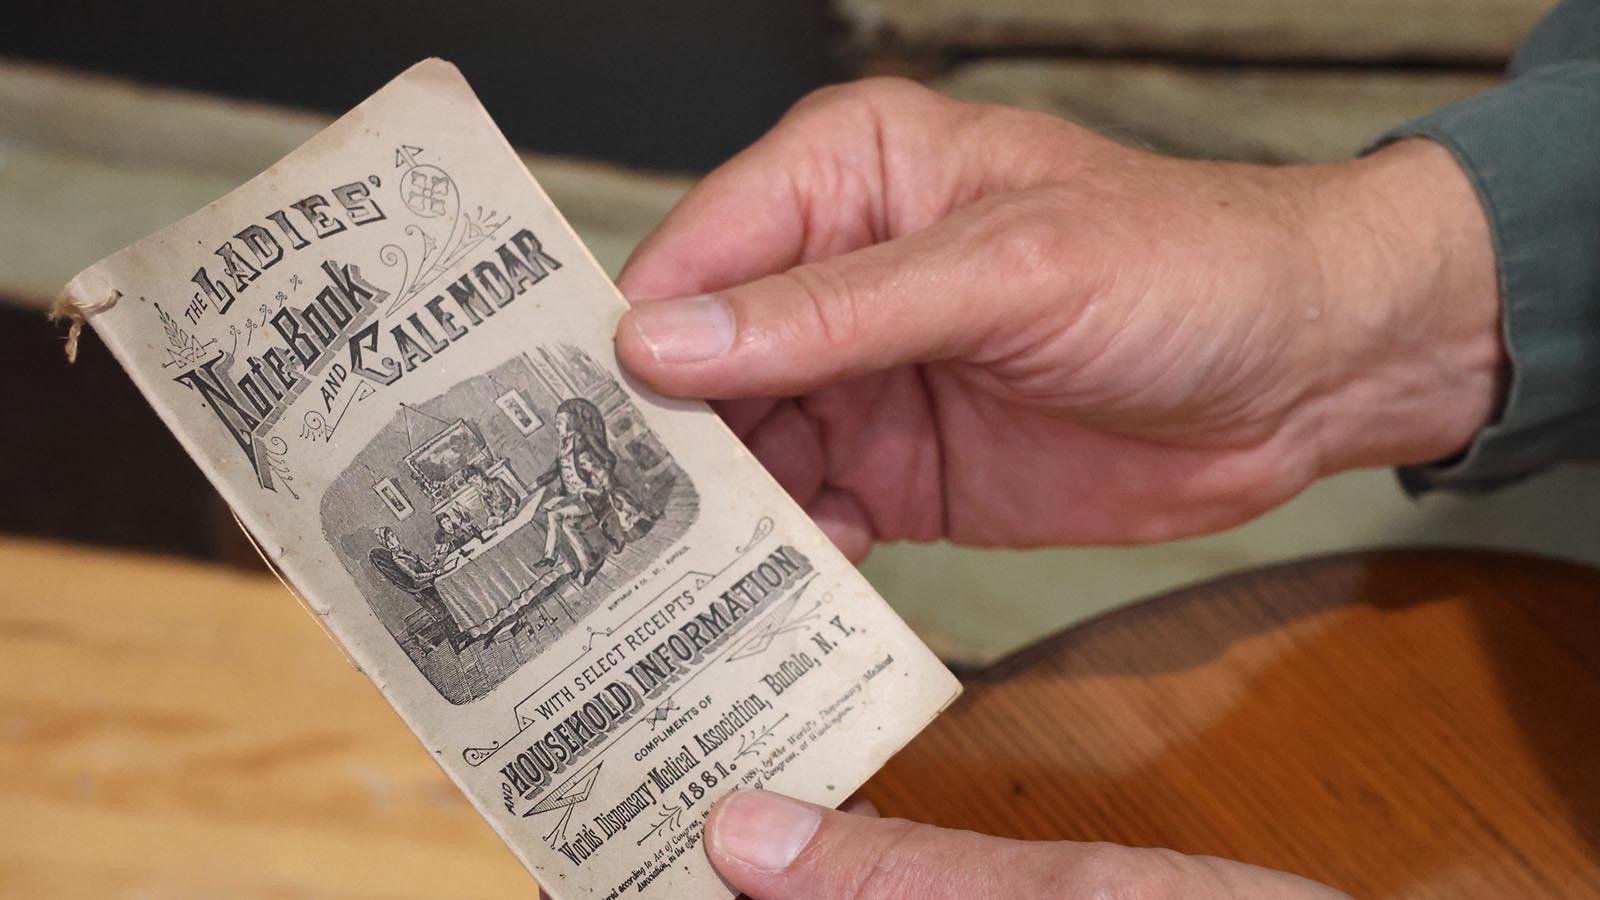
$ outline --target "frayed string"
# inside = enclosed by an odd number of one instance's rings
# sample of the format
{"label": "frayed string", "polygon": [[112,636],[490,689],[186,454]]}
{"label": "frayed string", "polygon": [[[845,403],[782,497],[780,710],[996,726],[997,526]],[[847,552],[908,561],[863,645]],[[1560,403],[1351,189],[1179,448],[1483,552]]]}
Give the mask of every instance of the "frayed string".
{"label": "frayed string", "polygon": [[120,291],[113,290],[107,298],[92,304],[79,304],[67,296],[59,297],[52,306],[48,317],[51,322],[66,320],[69,324],[64,349],[69,364],[75,363],[82,330],[89,319],[114,307],[123,295]]}

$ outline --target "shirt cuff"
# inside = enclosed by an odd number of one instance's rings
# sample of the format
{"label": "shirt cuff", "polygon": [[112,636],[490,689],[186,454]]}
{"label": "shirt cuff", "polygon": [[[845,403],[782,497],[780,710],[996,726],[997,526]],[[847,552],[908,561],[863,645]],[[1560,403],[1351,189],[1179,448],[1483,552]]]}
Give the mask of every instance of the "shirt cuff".
{"label": "shirt cuff", "polygon": [[1439,489],[1481,493],[1564,462],[1600,459],[1600,62],[1584,60],[1541,67],[1480,96],[1441,109],[1385,133],[1371,149],[1408,137],[1428,137],[1449,149],[1469,177],[1486,212],[1496,256],[1503,313],[1503,338],[1512,369],[1508,395],[1496,421],[1481,430],[1463,454],[1449,460],[1399,470],[1400,483],[1412,495]]}

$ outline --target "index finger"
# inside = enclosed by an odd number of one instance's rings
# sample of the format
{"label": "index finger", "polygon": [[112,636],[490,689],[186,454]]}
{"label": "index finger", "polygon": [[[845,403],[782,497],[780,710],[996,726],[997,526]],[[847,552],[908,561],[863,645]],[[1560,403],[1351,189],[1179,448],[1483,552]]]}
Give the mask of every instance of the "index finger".
{"label": "index finger", "polygon": [[802,263],[853,251],[932,221],[947,207],[953,179],[939,175],[943,113],[957,104],[911,82],[877,79],[821,90],[798,103],[770,132],[695,185],[633,253],[616,283],[631,301],[707,293],[784,271]]}

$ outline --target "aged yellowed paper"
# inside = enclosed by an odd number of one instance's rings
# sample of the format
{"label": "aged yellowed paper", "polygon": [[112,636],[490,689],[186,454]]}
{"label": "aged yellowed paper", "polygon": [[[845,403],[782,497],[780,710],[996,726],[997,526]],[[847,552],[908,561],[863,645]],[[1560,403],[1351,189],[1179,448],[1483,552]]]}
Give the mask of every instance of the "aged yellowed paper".
{"label": "aged yellowed paper", "polygon": [[611,335],[626,304],[518,160],[454,67],[435,59],[419,64],[240,190],[79,274],[66,291],[283,574],[548,891],[559,898],[728,896],[698,845],[705,812],[727,790],[761,786],[826,804],[841,801],[958,693],[956,682],[705,406],[646,395],[616,370]]}

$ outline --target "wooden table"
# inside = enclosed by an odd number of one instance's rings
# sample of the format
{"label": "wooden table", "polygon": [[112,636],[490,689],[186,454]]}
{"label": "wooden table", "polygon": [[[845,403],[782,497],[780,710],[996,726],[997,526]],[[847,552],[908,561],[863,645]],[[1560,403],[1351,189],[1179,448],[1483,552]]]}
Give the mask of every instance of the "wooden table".
{"label": "wooden table", "polygon": [[900,755],[870,786],[869,795],[894,814],[1015,837],[1114,841],[1224,856],[1308,875],[1363,898],[1600,898],[1600,571],[1501,552],[1395,551],[1303,562],[1225,580],[1154,600],[1077,627],[970,682],[962,701]]}
{"label": "wooden table", "polygon": [[[867,791],[887,812],[1021,837],[1102,839],[1214,853],[1302,872],[1368,898],[1600,896],[1600,573],[1564,564],[1485,553],[1404,551],[1304,563],[1212,584],[1126,610],[1069,632],[994,671],[973,677],[968,695],[874,780]],[[534,897],[531,882],[375,693],[276,583],[221,568],[55,545],[0,539],[0,897],[39,898],[479,900]]]}

